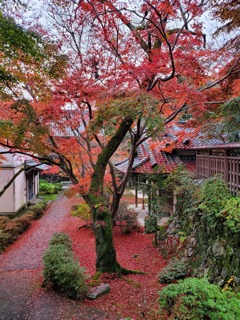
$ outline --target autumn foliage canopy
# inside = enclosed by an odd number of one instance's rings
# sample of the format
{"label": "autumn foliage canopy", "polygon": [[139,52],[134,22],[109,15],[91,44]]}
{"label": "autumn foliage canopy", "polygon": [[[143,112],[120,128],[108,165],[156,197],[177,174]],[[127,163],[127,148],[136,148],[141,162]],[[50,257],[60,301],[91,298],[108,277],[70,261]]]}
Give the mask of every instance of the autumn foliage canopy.
{"label": "autumn foliage canopy", "polygon": [[[213,49],[208,46],[208,36],[204,34],[200,17],[206,9],[206,1],[188,0],[178,1],[160,1],[150,0],[125,2],[116,0],[93,0],[89,1],[51,0],[46,6],[48,23],[38,24],[34,19],[29,27],[37,33],[19,28],[15,22],[2,15],[3,23],[10,23],[14,34],[20,33],[22,40],[10,43],[7,35],[1,47],[0,61],[5,73],[1,86],[2,100],[0,133],[2,145],[20,153],[29,154],[43,162],[57,166],[76,184],[75,189],[83,195],[93,211],[94,220],[101,221],[104,210],[100,204],[105,203],[104,193],[111,187],[111,213],[116,212],[134,161],[134,156],[137,146],[148,137],[156,137],[168,123],[186,116],[191,119],[192,126],[208,119],[208,115],[224,101],[238,95],[239,85],[238,57],[231,47],[226,46],[219,49]],[[123,141],[129,158],[129,167],[125,176],[120,179],[115,176],[112,158]],[[13,53],[3,49],[6,43],[14,49]],[[95,196],[97,202],[93,204],[90,194]]]}

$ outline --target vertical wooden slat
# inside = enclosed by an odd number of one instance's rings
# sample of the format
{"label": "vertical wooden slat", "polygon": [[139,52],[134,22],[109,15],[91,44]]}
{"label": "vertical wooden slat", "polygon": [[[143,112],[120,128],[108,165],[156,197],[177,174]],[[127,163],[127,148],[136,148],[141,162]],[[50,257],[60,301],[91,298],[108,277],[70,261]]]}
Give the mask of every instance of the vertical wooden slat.
{"label": "vertical wooden slat", "polygon": [[196,164],[196,171],[198,179],[204,179],[212,177],[216,174],[220,174],[223,178],[223,179],[228,185],[231,192],[235,194],[240,191],[240,157],[231,157],[226,154],[223,156],[201,155],[197,155]]}

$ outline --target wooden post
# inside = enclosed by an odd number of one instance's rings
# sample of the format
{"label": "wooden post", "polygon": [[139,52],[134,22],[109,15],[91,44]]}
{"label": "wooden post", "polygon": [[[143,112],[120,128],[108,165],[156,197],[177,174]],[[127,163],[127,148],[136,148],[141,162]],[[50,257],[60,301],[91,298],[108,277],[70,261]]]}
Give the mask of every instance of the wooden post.
{"label": "wooden post", "polygon": [[174,189],[173,194],[173,215],[176,211],[177,197],[176,191]]}
{"label": "wooden post", "polygon": [[228,162],[227,155],[227,151],[225,148],[224,153],[224,180],[228,185]]}
{"label": "wooden post", "polygon": [[142,210],[146,209],[145,208],[144,195],[144,189],[142,192],[143,199],[142,197]]}
{"label": "wooden post", "polygon": [[210,159],[210,150],[208,150],[208,178],[212,177],[211,176],[211,172],[210,167],[211,164]]}
{"label": "wooden post", "polygon": [[138,204],[138,188],[137,179],[137,175],[135,178],[135,205],[137,208]]}

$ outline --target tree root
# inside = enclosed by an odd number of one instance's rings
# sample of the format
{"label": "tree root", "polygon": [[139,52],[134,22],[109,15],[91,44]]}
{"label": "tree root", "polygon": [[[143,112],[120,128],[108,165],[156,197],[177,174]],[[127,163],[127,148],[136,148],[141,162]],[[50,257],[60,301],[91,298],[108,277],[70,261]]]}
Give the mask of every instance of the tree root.
{"label": "tree root", "polygon": [[97,283],[99,282],[100,278],[103,274],[108,274],[109,276],[110,279],[112,274],[113,278],[115,274],[115,277],[120,277],[125,275],[134,274],[146,274],[145,272],[138,270],[132,270],[124,268],[119,265],[118,264],[118,268],[114,271],[110,272],[107,272],[97,271],[92,278],[92,282]]}
{"label": "tree root", "polygon": [[137,274],[146,274],[145,272],[138,270],[131,270],[121,267],[120,268],[120,274],[122,275]]}

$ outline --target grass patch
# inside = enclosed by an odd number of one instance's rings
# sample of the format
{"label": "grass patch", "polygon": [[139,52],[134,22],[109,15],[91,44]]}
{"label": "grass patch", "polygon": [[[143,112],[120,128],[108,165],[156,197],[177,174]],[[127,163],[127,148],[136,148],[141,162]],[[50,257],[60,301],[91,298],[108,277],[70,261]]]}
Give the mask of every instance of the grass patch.
{"label": "grass patch", "polygon": [[43,197],[44,201],[53,201],[57,199],[55,198],[57,198],[59,194],[57,193],[53,194],[42,194],[41,197]]}

